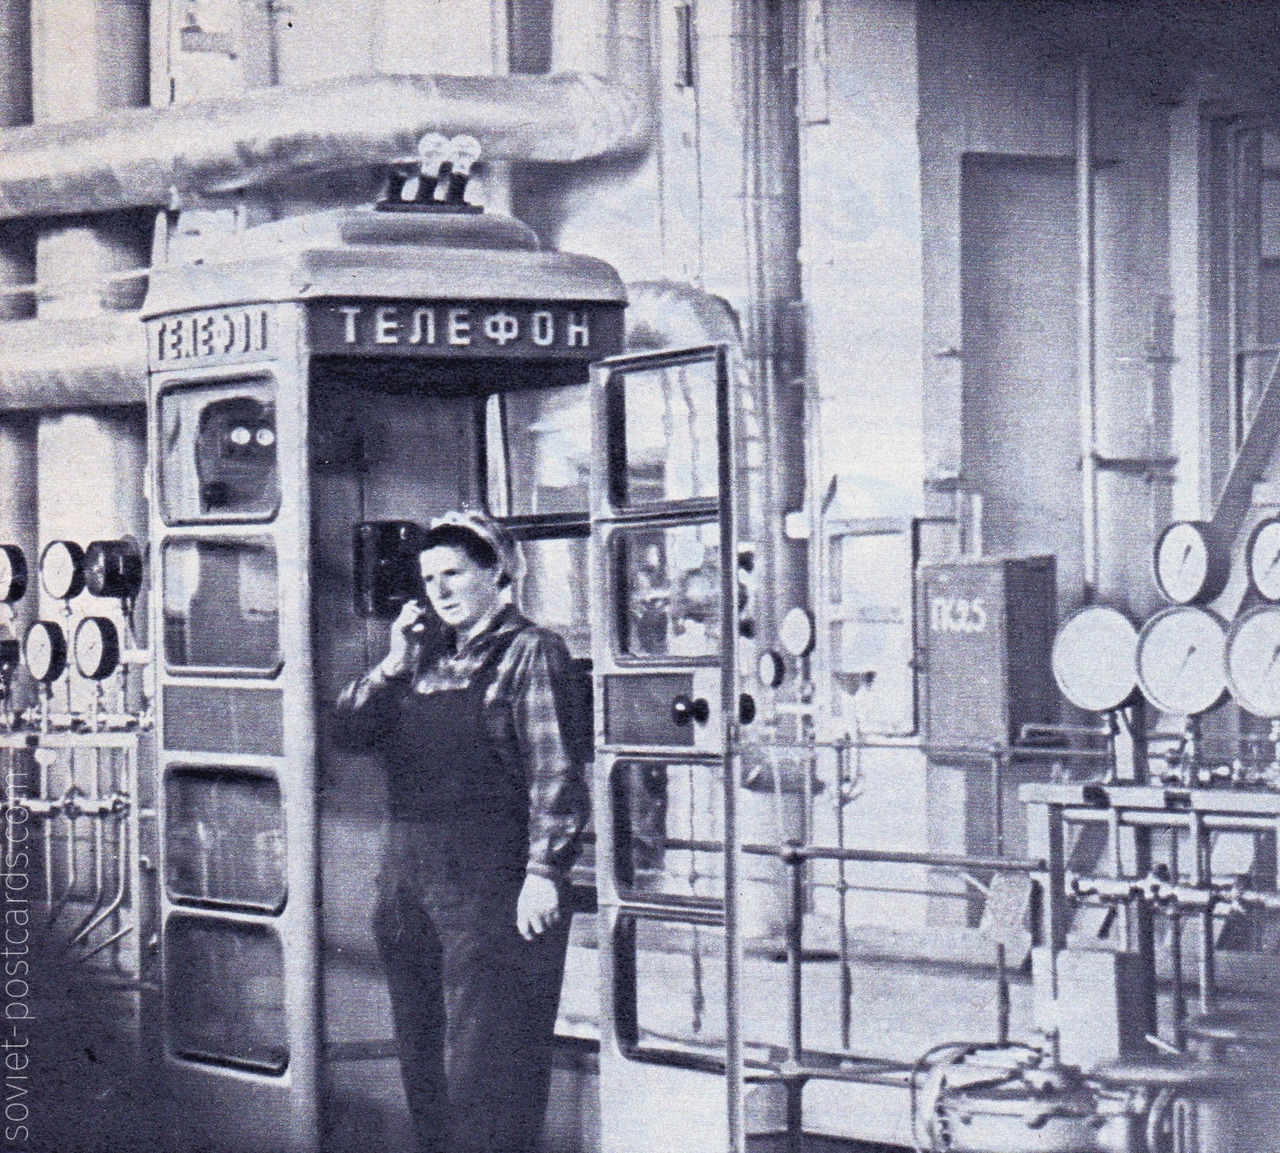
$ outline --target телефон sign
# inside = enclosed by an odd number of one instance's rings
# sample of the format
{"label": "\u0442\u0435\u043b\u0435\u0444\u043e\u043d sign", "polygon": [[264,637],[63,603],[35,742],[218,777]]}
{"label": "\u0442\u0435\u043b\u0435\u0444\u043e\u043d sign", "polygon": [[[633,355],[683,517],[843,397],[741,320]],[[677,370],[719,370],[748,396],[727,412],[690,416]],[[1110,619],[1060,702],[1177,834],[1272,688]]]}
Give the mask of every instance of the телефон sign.
{"label": "\u0442\u0435\u043b\u0435\u0444\u043e\u043d sign", "polygon": [[312,351],[320,354],[413,355],[460,357],[580,358],[593,361],[618,349],[622,317],[620,305],[606,305],[489,301],[385,302],[362,300],[319,303],[309,310],[309,332]]}

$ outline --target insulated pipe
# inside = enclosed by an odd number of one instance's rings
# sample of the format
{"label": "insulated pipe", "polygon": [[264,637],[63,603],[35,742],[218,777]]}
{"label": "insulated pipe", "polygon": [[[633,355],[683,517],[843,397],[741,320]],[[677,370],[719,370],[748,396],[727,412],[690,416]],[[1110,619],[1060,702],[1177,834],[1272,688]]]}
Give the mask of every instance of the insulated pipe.
{"label": "insulated pipe", "polygon": [[734,7],[731,30],[737,42],[734,78],[743,118],[741,190],[748,290],[742,325],[747,354],[764,400],[764,434],[767,445],[764,481],[766,506],[777,511],[768,524],[772,535],[768,555],[772,571],[765,574],[780,611],[809,604],[806,546],[786,538],[783,513],[802,508],[806,498],[805,392],[794,307],[802,295],[799,250],[799,151],[796,74],[786,66],[783,45],[799,33],[797,12],[791,4],[765,5],[739,0]]}
{"label": "insulated pipe", "polygon": [[740,348],[742,339],[737,317],[725,300],[685,283],[667,280],[631,282],[627,285],[626,342],[628,351],[639,352],[722,343]]}
{"label": "insulated pipe", "polygon": [[[0,325],[0,412],[43,411],[145,404],[146,356],[145,331],[136,313],[104,313],[95,317],[14,321]],[[16,498],[9,485],[0,488],[0,524],[7,523],[8,503]],[[0,434],[0,477],[9,475],[6,459],[11,451]]]}
{"label": "insulated pipe", "polygon": [[[0,412],[69,410],[145,403],[146,353],[144,330],[135,313],[105,313],[91,318],[29,320],[0,325]],[[741,347],[741,336],[736,316],[725,301],[685,283],[672,281],[645,281],[628,284],[627,345],[632,352],[718,343]]]}
{"label": "insulated pipe", "polygon": [[570,162],[640,150],[649,138],[648,102],[642,96],[589,75],[568,73],[551,76],[378,76],[347,78],[291,88],[260,89],[239,97],[164,108],[115,110],[72,122],[13,129],[0,137],[0,219],[167,205],[188,195],[214,195],[259,186],[283,175],[415,162],[417,142],[428,132],[476,135],[487,160]]}

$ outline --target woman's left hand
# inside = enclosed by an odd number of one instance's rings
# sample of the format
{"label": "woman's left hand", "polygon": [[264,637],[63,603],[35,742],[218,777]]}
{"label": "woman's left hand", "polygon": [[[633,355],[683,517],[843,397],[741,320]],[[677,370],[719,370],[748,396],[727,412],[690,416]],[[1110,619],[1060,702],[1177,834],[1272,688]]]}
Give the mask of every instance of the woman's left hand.
{"label": "woman's left hand", "polygon": [[517,903],[517,929],[526,941],[531,941],[559,922],[561,915],[559,888],[553,880],[530,872],[525,878]]}

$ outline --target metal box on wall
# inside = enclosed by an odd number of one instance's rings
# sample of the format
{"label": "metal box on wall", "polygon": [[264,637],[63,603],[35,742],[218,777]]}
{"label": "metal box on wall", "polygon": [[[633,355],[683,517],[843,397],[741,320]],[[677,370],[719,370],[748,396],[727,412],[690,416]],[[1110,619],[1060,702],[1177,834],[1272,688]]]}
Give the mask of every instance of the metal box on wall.
{"label": "metal box on wall", "polygon": [[929,745],[985,747],[1013,742],[1023,724],[1053,722],[1057,716],[1058,704],[1051,671],[1051,649],[1057,621],[1055,557],[1042,556],[1021,558],[983,558],[930,565],[922,569],[919,585],[923,723]]}

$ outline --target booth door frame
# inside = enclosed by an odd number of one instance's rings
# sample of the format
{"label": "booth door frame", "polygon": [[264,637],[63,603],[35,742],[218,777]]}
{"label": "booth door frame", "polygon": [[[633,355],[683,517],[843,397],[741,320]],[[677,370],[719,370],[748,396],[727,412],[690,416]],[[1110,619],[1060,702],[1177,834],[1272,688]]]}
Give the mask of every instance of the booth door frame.
{"label": "booth door frame", "polygon": [[[302,316],[297,304],[261,305],[271,337],[262,356],[151,374],[149,394],[150,567],[158,759],[157,800],[160,931],[158,940],[161,1006],[156,1027],[167,1105],[209,1148],[280,1153],[313,1153],[321,1144],[320,1073],[323,1033],[319,946],[318,814],[310,620],[310,518],[308,472],[307,358],[302,353]],[[215,385],[259,377],[272,379],[276,389],[276,443],[281,505],[271,520],[169,525],[161,517],[159,397],[176,385]],[[179,1054],[171,1043],[167,957],[169,930],[176,916],[224,926],[244,926],[276,935],[280,942],[287,1065],[278,1074]],[[177,766],[236,769],[274,779],[278,784],[285,831],[285,902],[274,912],[215,907],[174,893],[166,873],[171,831],[165,784]],[[165,541],[204,537],[269,537],[276,547],[281,666],[266,676],[178,672],[169,667],[165,655],[163,562]],[[216,691],[250,688],[278,692],[282,714],[279,756],[171,748],[182,742],[166,714],[166,690],[176,687]]]}
{"label": "booth door frame", "polygon": [[[730,349],[725,343],[608,358],[592,366],[591,605],[595,715],[597,862],[599,914],[602,1151],[616,1153],[664,1140],[660,1131],[641,1133],[646,1123],[668,1126],[674,1101],[680,1101],[683,1147],[694,1153],[742,1153],[745,1147],[744,1074],[740,981],[742,953],[738,905],[741,848],[736,801],[739,774],[738,571],[739,499],[736,416],[731,402]],[[620,892],[613,778],[618,762],[695,763],[719,770],[722,780],[724,901]],[[615,538],[628,530],[715,523],[719,526],[720,651],[706,660],[663,656],[619,659],[617,636],[619,582],[615,570]],[[616,499],[615,475],[625,455],[625,422],[618,419],[621,384],[628,373],[711,363],[715,373],[717,496],[633,506]],[[724,929],[723,975],[726,993],[726,1030],[724,1050],[705,1059],[685,1052],[659,1052],[637,1046],[635,924],[644,919]],[[608,711],[609,681],[655,675],[691,675],[709,707],[705,719],[685,722],[696,733],[687,747],[611,739]]]}

